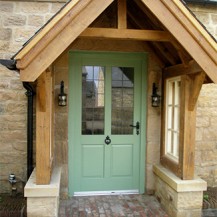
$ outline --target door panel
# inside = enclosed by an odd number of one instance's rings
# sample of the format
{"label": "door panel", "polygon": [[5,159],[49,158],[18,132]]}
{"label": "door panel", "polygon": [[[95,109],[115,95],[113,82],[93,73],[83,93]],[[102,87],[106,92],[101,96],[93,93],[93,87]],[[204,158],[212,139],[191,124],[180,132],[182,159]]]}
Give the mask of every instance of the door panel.
{"label": "door panel", "polygon": [[132,169],[133,161],[133,144],[125,144],[123,145],[112,145],[111,149],[111,176],[114,177],[121,177],[126,176],[131,177],[133,174],[133,167]]}
{"label": "door panel", "polygon": [[[141,148],[141,130],[137,132],[133,126],[141,120],[141,75],[143,58],[137,58],[135,54],[118,54],[100,53],[78,52],[71,52],[70,81],[72,87],[70,92],[69,123],[69,190],[71,194],[76,194],[82,192],[101,192],[128,191],[139,192],[139,190],[144,184],[139,183],[141,179],[140,175],[145,173],[140,171],[141,165],[141,157],[140,153],[143,148]],[[106,137],[109,142],[106,142]]]}
{"label": "door panel", "polygon": [[90,177],[94,178],[99,177],[103,177],[104,175],[104,145],[82,145],[82,177]]}

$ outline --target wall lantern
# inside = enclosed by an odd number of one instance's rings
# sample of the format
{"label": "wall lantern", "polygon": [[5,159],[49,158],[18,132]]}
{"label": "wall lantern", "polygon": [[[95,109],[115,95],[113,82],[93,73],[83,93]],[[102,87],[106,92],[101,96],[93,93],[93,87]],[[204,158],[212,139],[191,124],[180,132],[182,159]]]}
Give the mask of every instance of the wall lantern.
{"label": "wall lantern", "polygon": [[67,94],[64,93],[64,81],[61,81],[60,86],[60,93],[58,97],[58,105],[61,106],[66,106],[67,104]]}
{"label": "wall lantern", "polygon": [[152,92],[152,107],[159,107],[160,105],[160,95],[157,94],[157,89],[159,88],[157,88],[155,83],[153,83]]}

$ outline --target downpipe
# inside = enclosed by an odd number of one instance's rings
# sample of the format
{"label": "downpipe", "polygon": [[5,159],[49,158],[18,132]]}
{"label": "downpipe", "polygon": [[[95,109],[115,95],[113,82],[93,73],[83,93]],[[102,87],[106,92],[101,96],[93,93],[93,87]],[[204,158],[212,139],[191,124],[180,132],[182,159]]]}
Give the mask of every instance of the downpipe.
{"label": "downpipe", "polygon": [[33,87],[27,82],[23,82],[23,87],[27,90],[26,93],[25,93],[28,98],[27,116],[27,180],[28,180],[33,170],[33,97],[35,93],[33,90]]}

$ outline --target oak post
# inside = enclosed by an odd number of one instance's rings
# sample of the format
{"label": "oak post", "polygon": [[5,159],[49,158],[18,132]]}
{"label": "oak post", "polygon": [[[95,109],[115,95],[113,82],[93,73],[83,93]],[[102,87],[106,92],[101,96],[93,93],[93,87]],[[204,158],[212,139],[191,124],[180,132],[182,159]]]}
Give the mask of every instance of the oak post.
{"label": "oak post", "polygon": [[51,131],[52,125],[52,77],[50,71],[46,71],[41,74],[37,80],[36,95],[36,184],[41,185],[50,183],[51,171],[52,167],[51,163],[52,153],[51,155],[52,129]]}
{"label": "oak post", "polygon": [[182,103],[180,113],[181,114],[180,121],[180,132],[181,130],[180,137],[181,140],[180,145],[181,145],[180,150],[180,156],[181,174],[181,178],[184,180],[190,180],[194,179],[194,172],[195,150],[195,139],[196,117],[196,107],[194,107],[190,110],[189,111],[189,106],[193,82],[192,78],[188,75],[183,75],[182,77],[182,81],[181,100]]}

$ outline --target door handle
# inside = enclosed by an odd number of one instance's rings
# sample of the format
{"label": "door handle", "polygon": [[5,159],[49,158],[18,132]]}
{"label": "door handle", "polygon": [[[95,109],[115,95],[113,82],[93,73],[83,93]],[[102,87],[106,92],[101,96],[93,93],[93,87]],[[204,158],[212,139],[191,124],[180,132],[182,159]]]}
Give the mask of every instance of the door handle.
{"label": "door handle", "polygon": [[105,140],[104,140],[107,145],[109,145],[111,142],[111,140],[109,136],[107,136]]}
{"label": "door handle", "polygon": [[136,134],[139,135],[140,124],[137,120],[136,125],[130,125],[130,127],[136,128]]}

